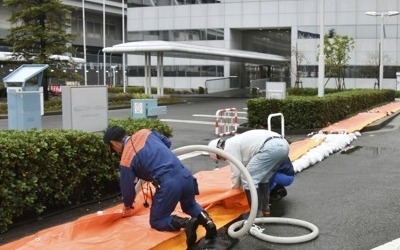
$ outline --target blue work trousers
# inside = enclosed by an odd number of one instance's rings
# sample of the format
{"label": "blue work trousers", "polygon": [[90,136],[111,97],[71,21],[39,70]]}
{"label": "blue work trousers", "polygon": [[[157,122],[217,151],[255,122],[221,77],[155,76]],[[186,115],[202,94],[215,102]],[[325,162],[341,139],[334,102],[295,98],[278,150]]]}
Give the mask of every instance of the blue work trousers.
{"label": "blue work trousers", "polygon": [[181,228],[175,228],[172,224],[172,217],[171,215],[179,202],[184,213],[196,218],[204,209],[195,201],[195,194],[197,187],[194,178],[189,170],[183,167],[182,169],[165,174],[157,179],[160,183],[160,187],[154,195],[150,213],[150,223],[151,227],[161,231],[175,231]]}

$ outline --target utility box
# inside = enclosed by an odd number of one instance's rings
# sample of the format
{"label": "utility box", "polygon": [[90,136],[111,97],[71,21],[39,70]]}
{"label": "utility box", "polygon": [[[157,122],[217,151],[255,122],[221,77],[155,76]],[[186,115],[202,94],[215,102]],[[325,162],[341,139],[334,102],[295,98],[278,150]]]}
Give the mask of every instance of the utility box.
{"label": "utility box", "polygon": [[24,130],[34,128],[38,129],[42,129],[41,114],[41,91],[23,91],[22,88],[12,87],[8,87],[7,90],[8,119],[8,128],[11,129]]}
{"label": "utility box", "polygon": [[285,99],[286,95],[286,82],[266,82],[266,98],[269,99]]}
{"label": "utility box", "polygon": [[63,129],[70,129],[81,130],[89,132],[97,132],[106,129],[108,122],[108,91],[107,86],[62,86],[62,113]]}
{"label": "utility box", "polygon": [[21,66],[3,79],[4,84],[7,89],[8,120],[8,128],[11,129],[24,130],[33,128],[40,129],[42,128],[42,123],[41,118],[43,106],[43,89],[41,85],[43,77],[43,71],[49,66],[46,64],[26,64]]}
{"label": "utility box", "polygon": [[154,118],[158,116],[159,115],[166,114],[167,110],[166,106],[158,106],[157,101],[157,99],[132,99],[131,102],[131,114],[132,118]]}

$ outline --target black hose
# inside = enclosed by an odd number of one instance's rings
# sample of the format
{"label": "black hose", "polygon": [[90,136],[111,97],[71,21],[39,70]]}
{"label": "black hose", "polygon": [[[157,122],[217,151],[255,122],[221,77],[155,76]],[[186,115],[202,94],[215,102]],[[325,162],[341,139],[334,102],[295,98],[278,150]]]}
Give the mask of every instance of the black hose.
{"label": "black hose", "polygon": [[99,200],[95,200],[87,201],[83,203],[76,204],[76,205],[59,210],[51,213],[45,214],[36,218],[27,219],[17,223],[15,223],[9,226],[8,229],[12,229],[29,224],[33,222],[49,218],[66,212],[79,208],[99,202],[102,202],[110,200],[120,196],[120,193],[116,194],[113,194],[105,197]]}

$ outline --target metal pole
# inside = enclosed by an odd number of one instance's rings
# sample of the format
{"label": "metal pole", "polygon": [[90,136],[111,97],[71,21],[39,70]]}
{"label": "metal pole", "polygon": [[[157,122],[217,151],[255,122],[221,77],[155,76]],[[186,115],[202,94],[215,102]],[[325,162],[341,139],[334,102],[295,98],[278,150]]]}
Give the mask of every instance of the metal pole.
{"label": "metal pole", "polygon": [[[105,14],[105,0],[103,0],[103,48],[107,47],[106,46],[106,31]],[[103,82],[105,86],[106,84],[106,54],[107,53],[103,52]]]}
{"label": "metal pole", "polygon": [[82,0],[82,10],[83,28],[83,41],[84,59],[84,85],[87,86],[87,63],[86,46],[86,28],[85,11],[85,0]]}
{"label": "metal pole", "polygon": [[100,85],[99,79],[101,78],[99,78],[100,72],[99,57],[99,53],[102,51],[100,49],[97,54],[97,85]]}
{"label": "metal pole", "polygon": [[396,16],[400,14],[400,12],[398,11],[377,12],[375,12],[377,11],[368,11],[364,14],[377,17],[378,16],[382,17],[381,18],[380,36],[379,53],[379,89],[382,89],[383,87],[383,56],[384,50],[383,52],[384,32],[384,17],[387,16]]}
{"label": "metal pole", "polygon": [[[124,52],[122,55],[122,65],[123,83],[123,93],[126,93],[126,55]],[[125,0],[122,0],[122,42],[125,43]]]}
{"label": "metal pole", "polygon": [[383,84],[383,31],[384,25],[383,27],[384,21],[384,15],[382,12],[381,17],[381,23],[380,40],[380,50],[379,73],[379,89],[382,90]]}
{"label": "metal pole", "polygon": [[325,66],[324,43],[324,0],[321,0],[320,3],[320,49],[319,53],[318,72],[318,97],[323,97],[324,95],[324,86]]}

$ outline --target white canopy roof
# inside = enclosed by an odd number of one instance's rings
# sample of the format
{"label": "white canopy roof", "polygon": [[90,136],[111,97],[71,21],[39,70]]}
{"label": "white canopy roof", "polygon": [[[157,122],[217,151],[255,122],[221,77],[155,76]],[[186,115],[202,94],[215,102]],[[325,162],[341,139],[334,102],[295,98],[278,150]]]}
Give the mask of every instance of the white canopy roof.
{"label": "white canopy roof", "polygon": [[195,45],[191,44],[162,41],[141,41],[139,42],[132,42],[114,45],[115,46],[103,48],[103,52],[108,53],[122,53],[143,55],[146,53],[152,53],[163,52],[164,57],[172,57],[193,58],[200,59],[221,60],[236,61],[261,64],[280,64],[289,60],[282,56],[248,51],[240,50],[234,50],[214,47]]}

